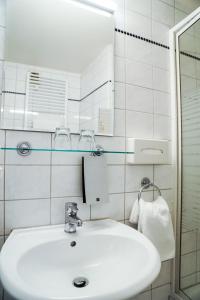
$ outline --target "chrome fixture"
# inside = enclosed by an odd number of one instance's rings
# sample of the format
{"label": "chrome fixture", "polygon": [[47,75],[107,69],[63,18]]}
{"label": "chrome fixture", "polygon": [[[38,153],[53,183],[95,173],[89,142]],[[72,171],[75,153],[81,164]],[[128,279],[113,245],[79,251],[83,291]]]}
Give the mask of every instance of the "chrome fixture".
{"label": "chrome fixture", "polygon": [[31,146],[29,142],[25,141],[23,142],[21,142],[17,144],[17,153],[21,156],[27,156],[31,154]]}
{"label": "chrome fixture", "polygon": [[146,177],[144,177],[141,181],[141,189],[139,191],[138,196],[138,200],[140,200],[142,193],[144,190],[150,187],[152,187],[156,188],[156,189],[161,197],[161,192],[159,187],[150,181],[150,179]]}
{"label": "chrome fixture", "polygon": [[97,156],[99,156],[103,155],[104,151],[104,149],[101,145],[97,144],[99,145],[96,145],[96,149],[95,152],[92,152],[92,155]]}
{"label": "chrome fixture", "polygon": [[77,226],[82,226],[82,221],[81,219],[77,217],[77,212],[78,210],[77,203],[73,202],[69,202],[65,203],[65,226],[64,231],[68,233],[75,233],[76,231]]}

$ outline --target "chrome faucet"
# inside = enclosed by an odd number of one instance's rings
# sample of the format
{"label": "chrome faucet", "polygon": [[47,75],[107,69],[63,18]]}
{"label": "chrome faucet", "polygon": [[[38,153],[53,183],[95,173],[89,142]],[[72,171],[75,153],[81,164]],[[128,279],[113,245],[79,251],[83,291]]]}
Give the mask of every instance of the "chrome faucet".
{"label": "chrome faucet", "polygon": [[64,231],[68,233],[75,233],[76,231],[77,226],[82,226],[82,221],[81,219],[77,217],[78,207],[77,208],[77,203],[73,202],[69,202],[65,203],[65,226]]}

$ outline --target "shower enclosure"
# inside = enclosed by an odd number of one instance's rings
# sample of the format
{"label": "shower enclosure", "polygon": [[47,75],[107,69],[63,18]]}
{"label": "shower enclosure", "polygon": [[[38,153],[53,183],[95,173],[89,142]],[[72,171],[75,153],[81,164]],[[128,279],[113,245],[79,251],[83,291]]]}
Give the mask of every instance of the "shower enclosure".
{"label": "shower enclosure", "polygon": [[174,187],[177,206],[176,209],[176,229],[177,245],[174,273],[174,295],[175,299],[185,299],[200,300],[200,8],[199,8],[170,30],[171,74],[172,100],[173,135],[173,160],[175,172],[175,183]]}

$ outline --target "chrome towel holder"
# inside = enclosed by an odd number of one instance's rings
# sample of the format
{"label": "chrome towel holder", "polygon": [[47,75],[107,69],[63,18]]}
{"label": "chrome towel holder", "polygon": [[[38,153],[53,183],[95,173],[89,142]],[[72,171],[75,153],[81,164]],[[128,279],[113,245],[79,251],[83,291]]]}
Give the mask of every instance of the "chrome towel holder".
{"label": "chrome towel holder", "polygon": [[146,189],[150,187],[152,187],[156,188],[157,192],[158,191],[160,197],[162,195],[159,187],[150,181],[150,179],[146,177],[144,177],[141,181],[141,189],[139,191],[138,196],[138,200],[142,199],[141,198],[142,192]]}

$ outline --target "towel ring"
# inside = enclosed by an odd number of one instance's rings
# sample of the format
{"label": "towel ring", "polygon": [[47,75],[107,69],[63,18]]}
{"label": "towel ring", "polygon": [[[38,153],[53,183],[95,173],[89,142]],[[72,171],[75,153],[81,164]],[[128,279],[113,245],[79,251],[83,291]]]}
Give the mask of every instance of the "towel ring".
{"label": "towel ring", "polygon": [[141,198],[142,192],[146,189],[150,187],[152,187],[156,188],[157,192],[158,191],[160,197],[162,195],[159,187],[150,181],[149,178],[143,178],[141,182],[142,187],[141,188],[139,191],[138,196],[138,200],[142,199]]}

